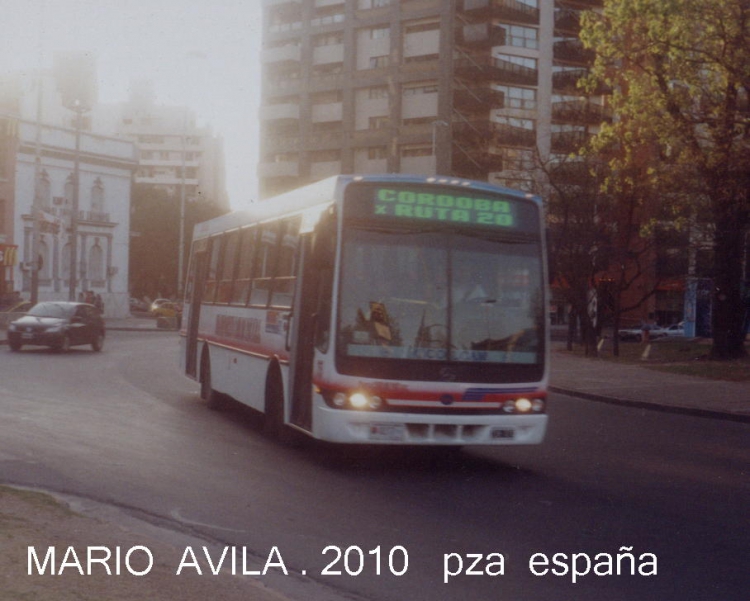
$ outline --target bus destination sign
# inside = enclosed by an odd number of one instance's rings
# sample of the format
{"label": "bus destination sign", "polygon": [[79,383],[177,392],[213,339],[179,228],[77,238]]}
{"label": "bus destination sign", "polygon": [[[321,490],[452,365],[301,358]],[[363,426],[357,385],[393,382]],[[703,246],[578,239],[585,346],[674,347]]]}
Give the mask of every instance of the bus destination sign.
{"label": "bus destination sign", "polygon": [[379,187],[374,189],[373,215],[454,223],[482,225],[509,228],[517,227],[515,212],[515,203],[501,198],[490,198],[460,194],[453,194],[444,190],[412,189]]}

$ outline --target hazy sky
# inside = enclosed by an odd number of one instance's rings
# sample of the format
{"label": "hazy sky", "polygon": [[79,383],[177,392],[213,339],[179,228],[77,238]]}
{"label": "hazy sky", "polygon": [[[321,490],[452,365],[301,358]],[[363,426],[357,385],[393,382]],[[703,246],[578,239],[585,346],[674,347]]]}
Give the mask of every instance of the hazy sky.
{"label": "hazy sky", "polygon": [[50,67],[56,53],[62,51],[91,51],[97,58],[99,101],[108,103],[128,100],[130,81],[147,78],[153,81],[158,104],[190,106],[195,110],[201,123],[209,124],[225,141],[227,186],[233,208],[241,208],[258,196],[256,178],[260,73],[259,46],[261,34],[261,0],[0,0],[3,33],[0,37],[0,72],[37,68],[40,64]]}

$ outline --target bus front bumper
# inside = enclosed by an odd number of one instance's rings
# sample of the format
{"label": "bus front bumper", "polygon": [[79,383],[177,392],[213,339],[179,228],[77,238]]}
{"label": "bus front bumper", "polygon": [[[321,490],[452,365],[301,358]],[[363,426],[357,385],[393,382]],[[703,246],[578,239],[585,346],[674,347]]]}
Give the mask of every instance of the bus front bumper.
{"label": "bus front bumper", "polygon": [[358,444],[421,445],[528,445],[541,443],[546,435],[547,414],[509,415],[477,415],[411,414],[388,412],[342,410],[316,405],[313,420],[315,437],[332,442]]}

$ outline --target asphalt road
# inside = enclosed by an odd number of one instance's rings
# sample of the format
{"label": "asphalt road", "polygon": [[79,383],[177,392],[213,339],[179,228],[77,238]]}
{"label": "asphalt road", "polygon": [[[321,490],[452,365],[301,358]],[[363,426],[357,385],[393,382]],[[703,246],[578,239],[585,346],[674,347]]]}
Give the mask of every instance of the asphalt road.
{"label": "asphalt road", "polygon": [[[247,549],[251,569],[261,570],[269,562],[268,584],[292,597],[311,599],[361,598],[382,601],[410,599],[548,601],[745,600],[750,582],[750,424],[651,412],[595,403],[558,395],[551,398],[549,439],[539,447],[475,449],[455,454],[423,450],[342,448],[323,445],[284,448],[261,435],[257,418],[237,406],[219,414],[208,410],[197,396],[197,386],[176,370],[177,337],[171,333],[110,332],[102,354],[82,348],[60,355],[41,349],[12,353],[0,346],[0,481],[49,489],[116,505],[135,515],[210,540],[217,554],[225,544]],[[635,556],[633,576],[629,562],[617,559],[628,550]]]}

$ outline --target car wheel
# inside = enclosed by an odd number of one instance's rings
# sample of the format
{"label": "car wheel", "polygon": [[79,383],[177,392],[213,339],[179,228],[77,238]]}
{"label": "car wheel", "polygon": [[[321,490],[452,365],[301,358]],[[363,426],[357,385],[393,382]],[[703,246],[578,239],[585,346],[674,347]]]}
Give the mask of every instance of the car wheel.
{"label": "car wheel", "polygon": [[23,345],[19,342],[9,340],[9,347],[12,352],[17,352],[21,350],[22,346]]}
{"label": "car wheel", "polygon": [[97,334],[94,340],[91,344],[93,351],[99,352],[102,350],[104,342],[104,333],[100,331]]}

